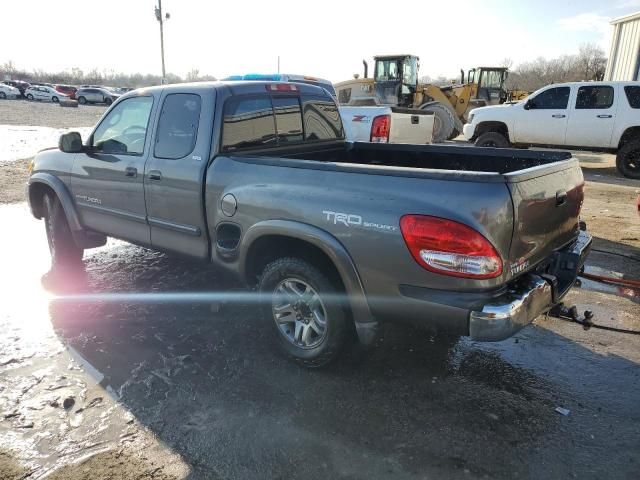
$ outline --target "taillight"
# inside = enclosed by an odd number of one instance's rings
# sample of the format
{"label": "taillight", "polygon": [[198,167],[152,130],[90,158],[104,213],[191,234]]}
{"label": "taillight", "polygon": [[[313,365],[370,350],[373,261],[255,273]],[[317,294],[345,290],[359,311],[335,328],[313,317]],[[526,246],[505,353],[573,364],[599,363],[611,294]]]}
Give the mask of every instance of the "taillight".
{"label": "taillight", "polygon": [[418,215],[406,215],[401,218],[400,223],[402,235],[414,259],[423,267],[433,272],[451,276],[478,279],[494,278],[500,275],[503,267],[501,258],[491,243],[482,235],[473,229],[461,223],[437,217]]}
{"label": "taillight", "polygon": [[374,118],[372,124],[370,139],[371,142],[380,143],[388,143],[389,137],[390,128],[390,124],[391,120],[390,115],[381,115]]}

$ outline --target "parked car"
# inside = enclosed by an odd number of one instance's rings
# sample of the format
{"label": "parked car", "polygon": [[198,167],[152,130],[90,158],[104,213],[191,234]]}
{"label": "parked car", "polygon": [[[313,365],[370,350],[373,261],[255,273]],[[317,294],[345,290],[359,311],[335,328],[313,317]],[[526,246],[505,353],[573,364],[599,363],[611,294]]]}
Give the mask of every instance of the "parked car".
{"label": "parked car", "polygon": [[628,178],[640,179],[640,82],[574,82],[550,85],[535,92],[525,100],[512,104],[483,107],[472,110],[463,131],[465,138],[479,146],[503,147],[528,145],[547,146],[612,152],[617,154],[616,165],[620,173]]}
{"label": "parked car", "polygon": [[79,265],[84,249],[103,245],[109,235],[155,249],[181,253],[225,269],[255,288],[256,305],[281,348],[303,366],[321,366],[336,358],[353,328],[363,344],[373,343],[380,321],[406,321],[483,341],[496,341],[509,337],[562,299],[573,284],[589,250],[592,238],[578,226],[584,181],[578,161],[568,153],[345,142],[338,106],[327,90],[309,85],[274,82],[217,82],[144,88],[123,96],[105,113],[84,146],[77,131],[61,135],[59,148],[40,152],[32,163],[27,196],[34,217],[44,218],[54,269]]}
{"label": "parked car", "polygon": [[31,85],[25,92],[26,98],[29,100],[34,100],[49,101],[57,103],[61,100],[65,100],[69,99],[69,96],[63,93],[57,91],[55,88],[47,86],[35,86]]}
{"label": "parked car", "polygon": [[55,85],[55,89],[59,92],[63,93],[66,95],[68,95],[71,100],[75,100],[76,99],[76,95],[77,88],[73,86],[67,85]]}
{"label": "parked car", "polygon": [[26,82],[18,80],[6,80],[2,83],[4,83],[11,86],[16,88],[19,90],[22,97],[25,97],[25,90],[31,85],[27,82]]}
{"label": "parked car", "polygon": [[20,98],[21,94],[18,88],[13,87],[13,86],[2,83],[0,83],[0,100],[9,99],[15,99]]}
{"label": "parked car", "polygon": [[106,88],[81,88],[76,91],[76,98],[79,104],[96,103],[101,103],[111,105],[114,101],[120,97],[120,95]]}
{"label": "parked car", "polygon": [[[405,143],[422,144],[431,143],[433,138],[434,120],[433,112],[425,111],[416,111],[409,113],[402,109],[389,106],[354,106],[340,105],[339,110],[345,131],[346,140],[350,142]],[[302,75],[286,74],[248,74],[230,76],[223,80],[232,81],[246,80],[257,81],[272,81],[301,83],[313,85],[323,88],[337,100],[335,89],[330,81],[321,78]]]}

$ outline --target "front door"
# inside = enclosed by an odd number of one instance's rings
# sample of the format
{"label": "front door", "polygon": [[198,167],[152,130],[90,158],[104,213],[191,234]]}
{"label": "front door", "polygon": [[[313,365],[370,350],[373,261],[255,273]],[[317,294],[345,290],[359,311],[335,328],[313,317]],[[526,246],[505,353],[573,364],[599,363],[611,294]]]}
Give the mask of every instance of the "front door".
{"label": "front door", "polygon": [[[165,95],[162,99],[155,137],[145,169],[145,194],[148,218],[151,234],[151,243],[155,248],[168,249],[203,259],[208,259],[209,243],[205,220],[204,201],[202,188],[210,152],[214,104],[213,90],[202,96],[194,93],[181,93],[173,89],[170,94]],[[201,116],[201,111],[209,113],[205,116]]]}
{"label": "front door", "polygon": [[571,88],[567,86],[549,88],[530,98],[525,102],[512,107],[519,109],[515,115],[514,136],[517,143],[548,145],[564,145],[569,113],[568,107]]}
{"label": "front door", "polygon": [[576,100],[571,111],[566,137],[566,144],[572,146],[609,148],[615,119],[616,109],[614,99],[614,87],[607,85],[585,85],[578,88]]}
{"label": "front door", "polygon": [[137,243],[150,244],[150,232],[146,217],[143,180],[145,163],[148,156],[150,139],[148,132],[154,101],[153,96],[139,96],[126,99],[116,104],[105,116],[89,138],[86,152],[76,155],[72,171],[71,186],[84,225],[93,230]]}

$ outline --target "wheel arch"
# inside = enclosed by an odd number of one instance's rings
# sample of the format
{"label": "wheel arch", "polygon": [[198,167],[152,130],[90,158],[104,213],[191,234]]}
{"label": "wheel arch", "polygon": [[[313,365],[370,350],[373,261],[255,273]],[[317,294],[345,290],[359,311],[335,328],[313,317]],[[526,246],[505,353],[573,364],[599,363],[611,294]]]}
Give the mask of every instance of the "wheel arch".
{"label": "wheel arch", "polygon": [[377,332],[377,323],[371,314],[362,283],[354,263],[344,246],[331,234],[317,227],[299,222],[287,220],[267,220],[251,226],[243,236],[238,270],[249,285],[255,285],[260,271],[273,259],[284,256],[299,256],[327,269],[340,283],[348,297],[349,305],[359,339],[361,343],[370,344],[375,340]]}
{"label": "wheel arch", "polygon": [[501,121],[483,121],[478,124],[475,129],[474,133],[473,140],[477,139],[479,136],[485,133],[494,132],[503,134],[509,140],[510,140],[508,127],[506,123]]}
{"label": "wheel arch", "polygon": [[622,148],[625,144],[631,141],[636,139],[640,139],[640,126],[634,126],[632,127],[628,127],[622,134],[618,143],[618,149]]}

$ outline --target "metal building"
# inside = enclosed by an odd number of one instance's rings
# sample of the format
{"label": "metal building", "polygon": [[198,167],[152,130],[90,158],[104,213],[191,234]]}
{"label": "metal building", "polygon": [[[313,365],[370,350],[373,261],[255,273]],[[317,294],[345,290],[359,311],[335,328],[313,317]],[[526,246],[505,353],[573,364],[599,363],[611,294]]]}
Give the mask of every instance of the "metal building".
{"label": "metal building", "polygon": [[612,81],[623,81],[640,80],[640,12],[615,19],[611,23],[614,28],[612,43],[604,79]]}

